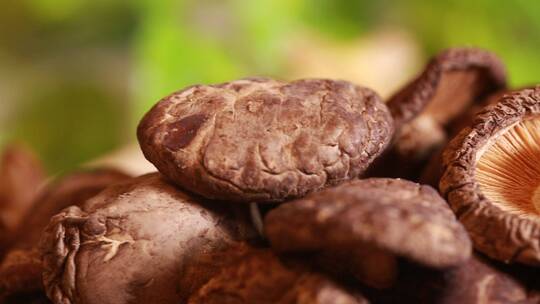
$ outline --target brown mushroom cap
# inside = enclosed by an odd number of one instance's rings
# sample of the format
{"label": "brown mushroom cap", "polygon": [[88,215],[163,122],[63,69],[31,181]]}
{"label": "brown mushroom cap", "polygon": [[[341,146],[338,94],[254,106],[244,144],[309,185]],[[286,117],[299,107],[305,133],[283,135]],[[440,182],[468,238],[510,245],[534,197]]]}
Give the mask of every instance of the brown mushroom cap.
{"label": "brown mushroom cap", "polygon": [[312,194],[304,198],[284,204],[269,212],[265,219],[265,231],[273,248],[279,251],[309,251],[322,252],[327,256],[338,255],[340,263],[345,267],[353,265],[354,275],[366,283],[378,287],[386,287],[395,274],[392,264],[393,258],[399,256],[430,267],[443,268],[458,265],[469,258],[471,251],[471,245],[466,233],[444,201],[433,188],[398,179],[372,178],[350,182]]}
{"label": "brown mushroom cap", "polygon": [[17,297],[34,294],[36,296],[40,296],[39,292],[43,293],[41,281],[42,266],[37,247],[42,232],[48,223],[51,217],[69,205],[79,205],[105,188],[110,185],[128,178],[124,173],[110,169],[96,169],[98,170],[76,172],[63,177],[47,186],[41,191],[32,208],[23,219],[22,224],[12,240],[10,250],[0,265],[0,301],[17,293]]}
{"label": "brown mushroom cap", "polygon": [[88,201],[81,207],[72,206],[55,215],[47,227],[41,241],[44,264],[43,282],[48,296],[54,303],[116,303],[176,303],[179,299],[176,285],[186,265],[197,260],[199,256],[223,249],[236,241],[252,237],[254,233],[248,223],[246,207],[225,205],[211,206],[202,199],[190,196],[169,185],[159,174],[148,174],[110,187]]}
{"label": "brown mushroom cap", "polygon": [[0,257],[6,248],[10,238],[9,237],[14,233],[23,217],[32,205],[39,189],[45,181],[45,173],[40,162],[31,151],[22,146],[16,145],[10,145],[3,152],[0,161]]}
{"label": "brown mushroom cap", "polygon": [[471,126],[465,129],[449,144],[443,155],[445,171],[440,183],[440,190],[447,197],[452,208],[466,228],[474,243],[475,248],[491,257],[508,263],[515,262],[536,265],[540,265],[540,213],[536,208],[538,203],[537,190],[540,185],[540,101],[540,88],[527,89],[504,96],[499,103],[479,113]]}
{"label": "brown mushroom cap", "polygon": [[527,285],[508,270],[499,267],[478,254],[474,254],[467,262],[457,267],[442,271],[435,271],[419,268],[413,265],[405,265],[398,282],[393,288],[384,290],[370,295],[376,303],[437,303],[443,304],[466,303],[506,304],[511,303],[530,304],[539,303],[529,296]]}
{"label": "brown mushroom cap", "polygon": [[90,198],[94,196],[107,187],[130,178],[130,176],[122,172],[115,169],[102,168],[75,172],[60,178],[44,188],[36,199],[32,209],[25,216],[22,221],[23,225],[19,230],[17,234],[15,246],[19,248],[29,248],[37,245],[41,236],[43,230],[49,222],[51,217],[70,205],[80,205]]}
{"label": "brown mushroom cap", "polygon": [[41,258],[38,251],[34,249],[12,249],[5,257],[0,265],[0,303],[12,303],[11,299],[23,299],[27,300],[44,298],[46,296],[42,290],[41,278],[42,270]]}
{"label": "brown mushroom cap", "polygon": [[359,292],[352,293],[321,273],[313,272],[306,265],[300,264],[296,261],[283,261],[268,249],[257,249],[243,246],[234,248],[221,256],[228,262],[196,292],[189,299],[189,304],[203,303],[208,304],[217,303],[221,304],[228,303],[243,304],[256,303],[307,304],[340,303],[345,304],[352,303],[369,303]]}
{"label": "brown mushroom cap", "polygon": [[432,117],[439,124],[443,125],[465,110],[469,104],[486,95],[506,87],[506,74],[504,65],[495,54],[481,49],[473,48],[451,48],[440,53],[431,60],[419,76],[389,99],[388,106],[395,121],[396,129],[418,117],[421,113],[425,113]]}
{"label": "brown mushroom cap", "polygon": [[215,85],[198,85],[190,87],[166,97],[149,111],[138,127],[139,142],[146,157],[166,176],[181,187],[206,197],[247,202],[256,201],[260,202],[281,201],[287,198],[299,197],[317,189],[356,177],[367,169],[369,165],[386,147],[393,133],[393,124],[388,110],[377,94],[368,89],[343,81],[317,79],[299,80],[288,83],[269,79],[246,79]]}
{"label": "brown mushroom cap", "polygon": [[467,112],[469,108],[483,100],[485,96],[504,89],[506,85],[506,78],[504,65],[494,54],[480,49],[472,48],[451,48],[440,53],[432,59],[420,75],[389,99],[387,104],[395,121],[396,131],[392,146],[378,164],[373,167],[370,176],[401,177],[417,181],[421,172],[433,153],[444,146],[453,134],[448,131],[455,124],[453,120],[460,119],[462,113]]}

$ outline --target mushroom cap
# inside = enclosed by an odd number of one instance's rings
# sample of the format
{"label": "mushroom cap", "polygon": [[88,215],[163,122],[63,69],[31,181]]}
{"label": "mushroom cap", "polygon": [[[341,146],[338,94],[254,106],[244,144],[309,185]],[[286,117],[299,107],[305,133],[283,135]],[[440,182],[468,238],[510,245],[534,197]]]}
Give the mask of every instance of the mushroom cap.
{"label": "mushroom cap", "polygon": [[44,187],[36,199],[35,202],[22,221],[23,225],[18,229],[14,246],[20,248],[29,248],[37,245],[41,236],[42,231],[47,225],[51,217],[70,205],[81,205],[88,199],[94,196],[107,187],[131,177],[115,169],[101,168],[97,169],[79,171],[63,176]]}
{"label": "mushroom cap", "polygon": [[396,132],[391,146],[375,165],[371,169],[367,176],[391,177],[400,177],[419,182],[421,176],[421,172],[428,163],[431,156],[443,147],[453,135],[452,128],[461,123],[463,113],[467,113],[471,107],[481,103],[485,96],[506,88],[506,75],[504,65],[494,54],[487,51],[475,48],[451,48],[441,52],[432,58],[420,75],[401,89],[388,100],[387,104],[394,118]]}
{"label": "mushroom cap", "polygon": [[23,295],[29,295],[33,294],[37,297],[40,292],[44,295],[41,282],[42,265],[37,246],[43,230],[47,225],[51,217],[70,205],[75,204],[79,205],[108,186],[115,183],[128,178],[128,176],[116,170],[106,169],[98,169],[90,171],[82,171],[67,175],[48,185],[41,191],[32,208],[22,220],[22,224],[13,238],[10,250],[0,264],[0,299],[9,297],[15,294],[19,297]]}
{"label": "mushroom cap", "polygon": [[79,207],[71,206],[52,218],[41,240],[41,249],[44,263],[43,281],[47,295],[55,303],[156,303],[177,303],[181,291],[176,286],[187,264],[194,262],[202,255],[210,253],[214,250],[220,250],[239,240],[250,238],[255,235],[248,223],[247,209],[229,205],[212,206],[203,200],[180,191],[165,181],[160,174],[149,174],[109,187]]}
{"label": "mushroom cap", "polygon": [[209,304],[216,303],[246,303],[280,303],[313,304],[334,303],[351,304],[368,303],[359,292],[352,293],[323,274],[312,271],[307,265],[295,260],[284,261],[268,249],[240,246],[234,247],[225,254],[219,255],[227,262],[204,284],[190,298],[188,303],[192,304],[201,303]]}
{"label": "mushroom cap", "polygon": [[[467,229],[476,249],[495,259],[508,263],[517,262],[534,265],[540,265],[540,216],[531,212],[533,191],[528,183],[535,180],[540,184],[540,178],[533,173],[538,171],[538,160],[540,156],[540,141],[538,131],[528,132],[527,128],[537,128],[538,120],[532,118],[540,116],[540,88],[528,89],[506,95],[496,104],[488,107],[477,115],[471,126],[464,129],[453,139],[443,153],[444,173],[440,183],[440,189],[459,219]],[[506,188],[514,192],[515,197],[505,199],[498,190]],[[527,204],[519,203],[524,191],[530,191],[531,202]],[[504,146],[510,139],[514,147],[508,151]],[[531,147],[523,146],[523,137],[530,141]]]}
{"label": "mushroom cap", "polygon": [[20,145],[14,144],[6,147],[1,156],[0,163],[0,257],[7,248],[11,236],[16,230],[25,214],[31,207],[41,187],[45,181],[45,173],[41,163],[30,150]]}
{"label": "mushroom cap", "polygon": [[8,299],[15,298],[19,298],[27,296],[26,300],[37,298],[44,298],[44,294],[42,291],[41,278],[42,268],[40,256],[38,250],[15,249],[8,252],[0,265],[0,303],[13,303]]}
{"label": "mushroom cap", "polygon": [[516,276],[513,272],[503,268],[478,254],[474,254],[467,262],[459,266],[442,271],[436,271],[420,268],[414,265],[404,265],[398,283],[392,288],[369,295],[377,303],[397,303],[396,298],[401,303],[438,303],[443,304],[466,303],[485,303],[496,304],[519,303],[523,304],[530,303],[539,303],[534,298],[529,296],[527,284],[521,278]]}
{"label": "mushroom cap", "polygon": [[265,231],[273,248],[279,251],[339,251],[340,256],[361,254],[365,250],[375,248],[389,254],[406,258],[423,265],[436,268],[444,268],[461,264],[468,259],[471,253],[471,243],[465,231],[445,202],[433,188],[400,179],[373,178],[362,180],[356,180],[312,194],[304,198],[285,203],[268,213],[265,219]]}
{"label": "mushroom cap", "polygon": [[387,107],[372,90],[343,81],[319,79],[310,79],[287,82],[259,78],[239,80],[216,85],[198,85],[189,87],[164,98],[147,113],[138,127],[138,137],[141,148],[147,159],[155,165],[161,173],[183,188],[208,198],[244,202],[272,202],[301,196],[318,189],[354,178],[363,173],[375,158],[384,150],[393,134],[393,122]]}
{"label": "mushroom cap", "polygon": [[420,113],[425,112],[434,117],[437,122],[443,125],[460,113],[472,102],[481,100],[484,95],[506,88],[506,75],[505,66],[496,55],[488,51],[476,48],[451,48],[440,52],[437,56],[433,57],[421,74],[390,98],[387,103],[395,122],[396,129],[400,130],[401,126],[415,119]]}

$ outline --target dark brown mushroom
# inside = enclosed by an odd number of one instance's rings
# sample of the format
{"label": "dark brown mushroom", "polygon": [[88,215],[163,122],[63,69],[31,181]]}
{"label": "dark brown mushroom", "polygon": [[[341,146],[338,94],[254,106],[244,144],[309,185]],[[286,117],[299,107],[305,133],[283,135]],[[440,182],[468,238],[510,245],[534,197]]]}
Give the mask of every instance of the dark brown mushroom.
{"label": "dark brown mushroom", "polygon": [[370,90],[344,81],[315,79],[294,81],[289,83],[266,79],[245,79],[217,85],[198,85],[190,87],[164,98],[147,114],[138,127],[139,142],[145,155],[164,175],[183,188],[209,198],[248,202],[268,202],[303,196],[309,192],[359,176],[386,147],[393,133],[393,123],[388,110],[377,94]]}
{"label": "dark brown mushroom", "polygon": [[52,216],[71,205],[79,205],[105,188],[110,185],[128,178],[124,173],[109,169],[100,169],[96,170],[77,172],[63,177],[47,186],[41,191],[32,208],[23,219],[22,224],[12,240],[10,249],[4,259],[0,264],[0,303],[4,300],[11,298],[23,298],[28,301],[32,298],[41,298],[44,294],[41,282],[42,265],[37,246],[42,232]]}
{"label": "dark brown mushroom", "polygon": [[324,264],[330,263],[332,269],[342,272],[350,273],[368,285],[376,287],[387,287],[393,284],[398,271],[396,258],[401,257],[429,267],[440,269],[458,265],[466,261],[471,254],[471,243],[464,230],[444,201],[433,188],[398,179],[371,178],[373,179],[357,180],[311,194],[304,198],[286,203],[269,212],[265,218],[265,231],[273,248],[279,252],[313,252],[320,255],[320,261]]}
{"label": "dark brown mushroom", "polygon": [[190,298],[188,303],[193,304],[203,303],[208,304],[244,304],[256,303],[267,304],[279,303],[284,304],[324,304],[329,303],[356,304],[369,302],[357,291],[351,291],[325,275],[314,271],[308,266],[297,260],[283,260],[267,249],[260,249],[243,246],[239,246],[219,255],[220,261],[227,261],[203,284]]}
{"label": "dark brown mushroom", "polygon": [[366,291],[374,302],[383,304],[388,303],[429,303],[446,304],[463,303],[492,304],[530,304],[537,303],[538,298],[530,296],[526,283],[506,269],[501,268],[479,255],[475,254],[463,265],[443,271],[436,271],[419,267],[411,264],[403,265],[398,283],[390,289],[378,291]]}
{"label": "dark brown mushroom", "polygon": [[236,206],[229,204],[210,204],[202,199],[182,192],[166,182],[158,173],[141,176],[109,187],[79,207],[71,206],[52,218],[41,239],[41,247],[44,263],[43,281],[47,295],[56,304],[76,303],[80,304],[99,303],[178,303],[181,291],[176,287],[187,264],[194,263],[202,256],[227,247],[236,242],[254,237],[255,233],[249,224],[247,206]]}
{"label": "dark brown mushroom", "polygon": [[45,173],[40,162],[31,151],[24,147],[19,145],[10,145],[3,152],[0,161],[0,259],[7,248],[12,235],[17,229],[22,219],[26,213],[31,207],[33,202],[45,180]]}
{"label": "dark brown mushroom", "polygon": [[500,102],[479,113],[471,126],[463,130],[450,144],[445,150],[443,157],[445,171],[440,184],[440,190],[448,199],[451,206],[468,231],[474,243],[475,248],[493,258],[508,263],[516,262],[540,266],[540,190],[540,126],[540,88],[522,90],[502,97]]}
{"label": "dark brown mushroom", "polygon": [[[449,135],[449,138],[453,138],[463,129],[471,125],[476,115],[487,106],[495,104],[505,95],[523,90],[532,87],[524,87],[520,89],[506,89],[495,92],[485,98],[481,101],[470,106],[465,113],[455,118],[449,126],[447,131]],[[437,151],[432,154],[420,177],[419,182],[424,184],[428,184],[434,187],[438,187],[443,171],[442,158],[442,154],[445,147],[440,147]]]}
{"label": "dark brown mushroom", "polygon": [[445,145],[452,134],[448,133],[448,129],[454,124],[454,120],[460,118],[461,114],[467,112],[468,108],[481,101],[487,96],[506,87],[506,77],[504,65],[494,54],[480,49],[470,48],[453,48],[441,52],[431,60],[420,75],[390,98],[387,103],[395,122],[396,131],[393,145],[377,165],[372,169],[371,176],[386,176],[406,178],[417,181],[422,169],[435,151]]}

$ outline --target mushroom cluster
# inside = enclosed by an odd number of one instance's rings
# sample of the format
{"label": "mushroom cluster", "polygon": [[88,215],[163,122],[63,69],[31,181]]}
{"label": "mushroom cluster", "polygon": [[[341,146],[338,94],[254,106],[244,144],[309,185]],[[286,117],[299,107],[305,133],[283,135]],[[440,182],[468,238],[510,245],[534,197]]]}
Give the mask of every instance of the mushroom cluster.
{"label": "mushroom cluster", "polygon": [[491,52],[472,48],[454,48],[438,53],[419,75],[385,102],[373,90],[341,80],[306,79],[287,82],[264,78],[248,78],[219,84],[190,86],[161,99],[142,119],[136,131],[142,153],[159,171],[136,177],[108,168],[85,170],[47,180],[36,158],[21,148],[7,150],[0,166],[0,303],[108,304],[149,303],[282,303],[346,303],[540,303],[540,180],[540,88],[507,89],[504,64]]}

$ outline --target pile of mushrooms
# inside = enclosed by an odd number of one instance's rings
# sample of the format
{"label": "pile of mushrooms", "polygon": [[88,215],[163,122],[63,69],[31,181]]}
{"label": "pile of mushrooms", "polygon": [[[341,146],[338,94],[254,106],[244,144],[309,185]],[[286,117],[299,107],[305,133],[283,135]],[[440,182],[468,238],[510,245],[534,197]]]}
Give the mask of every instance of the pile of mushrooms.
{"label": "pile of mushrooms", "polygon": [[143,155],[159,170],[136,178],[111,168],[78,171],[64,176],[47,179],[36,157],[18,145],[5,150],[0,169],[0,303],[108,304],[147,303],[531,303],[540,303],[540,181],[540,88],[507,89],[504,64],[492,53],[475,48],[455,48],[438,53],[419,75],[385,102],[372,90],[346,81],[325,79],[305,79],[287,82],[264,78],[248,78],[219,84],[189,86],[162,99],[144,116],[136,131]]}

